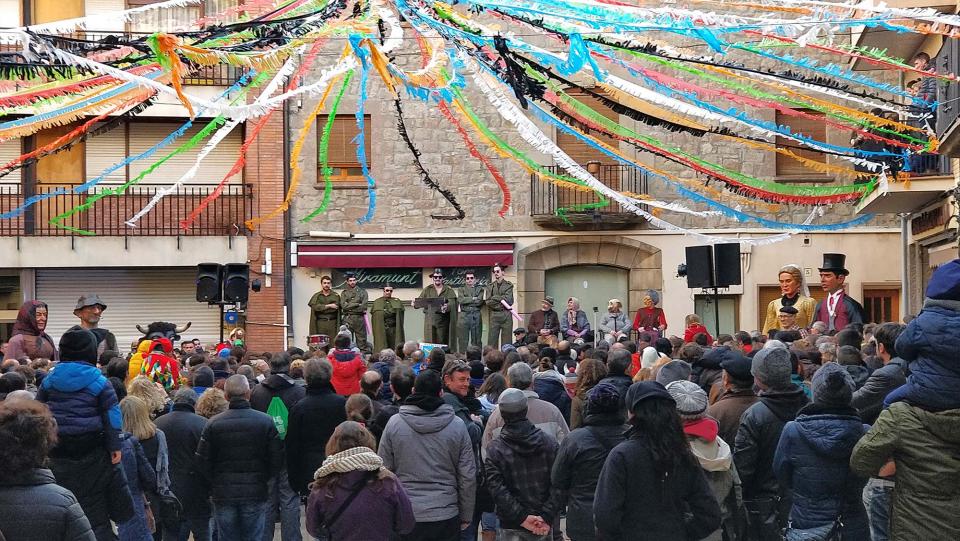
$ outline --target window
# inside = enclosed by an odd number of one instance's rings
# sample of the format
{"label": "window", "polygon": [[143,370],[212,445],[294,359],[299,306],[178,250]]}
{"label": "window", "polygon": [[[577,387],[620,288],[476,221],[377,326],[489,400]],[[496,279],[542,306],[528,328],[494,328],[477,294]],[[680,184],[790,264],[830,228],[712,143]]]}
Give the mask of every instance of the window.
{"label": "window", "polygon": [[[806,138],[822,142],[826,140],[826,126],[823,113],[809,110],[800,110],[813,116],[814,114],[816,118],[790,116],[777,112],[775,121],[778,125],[787,127],[791,133],[801,135]],[[791,181],[826,181],[825,175],[788,156],[776,153],[776,175],[778,180]],[[826,155],[806,147],[794,140],[777,137],[776,144],[778,148],[786,148],[798,156],[815,162],[826,163]]]}
{"label": "window", "polygon": [[866,314],[866,322],[870,323],[899,322],[899,312],[900,292],[899,288],[893,288],[891,289],[863,289],[864,300],[863,304]]}
{"label": "window", "polygon": [[[335,183],[354,183],[361,182],[367,185],[362,173],[361,165],[357,157],[357,150],[355,140],[359,133],[359,129],[354,115],[336,115],[331,126],[328,147],[328,166],[330,170],[330,178]],[[366,164],[369,170],[371,163],[371,115],[364,115],[364,148],[366,159]],[[319,153],[319,143],[328,120],[329,115],[319,115],[317,119],[317,136]],[[320,167],[321,162],[318,155],[318,183],[324,183],[324,175]]]}
{"label": "window", "polygon": [[[127,30],[131,32],[143,32],[147,33],[195,30],[198,28],[197,21],[204,15],[204,5],[188,5],[184,6],[153,10],[132,16],[127,25]],[[127,9],[159,3],[163,0],[126,0]]]}

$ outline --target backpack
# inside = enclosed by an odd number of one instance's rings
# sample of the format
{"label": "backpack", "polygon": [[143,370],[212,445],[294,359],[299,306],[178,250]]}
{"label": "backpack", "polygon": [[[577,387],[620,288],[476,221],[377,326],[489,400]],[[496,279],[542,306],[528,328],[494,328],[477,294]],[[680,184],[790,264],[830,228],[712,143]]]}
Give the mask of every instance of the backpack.
{"label": "backpack", "polygon": [[288,409],[280,396],[274,396],[270,402],[266,412],[272,419],[275,425],[281,440],[284,440],[287,432],[288,424]]}

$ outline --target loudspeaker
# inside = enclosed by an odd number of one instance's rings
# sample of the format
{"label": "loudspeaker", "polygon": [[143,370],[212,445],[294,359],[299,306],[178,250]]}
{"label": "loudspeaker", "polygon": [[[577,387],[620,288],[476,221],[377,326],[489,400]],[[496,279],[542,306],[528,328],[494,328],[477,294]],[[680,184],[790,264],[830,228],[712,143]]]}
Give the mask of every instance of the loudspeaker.
{"label": "loudspeaker", "polygon": [[739,285],[742,283],[741,272],[740,249],[739,243],[714,244],[714,260],[716,275],[716,287],[727,287],[733,285]]}
{"label": "loudspeaker", "polygon": [[248,300],[249,284],[249,264],[226,264],[223,268],[223,301],[229,303],[245,302]]}
{"label": "loudspeaker", "polygon": [[196,292],[196,298],[197,302],[218,303],[221,299],[221,292],[222,266],[217,263],[202,263],[197,265]]}
{"label": "loudspeaker", "polygon": [[712,251],[711,246],[696,246],[686,247],[687,283],[689,288],[704,288],[713,287],[713,268]]}

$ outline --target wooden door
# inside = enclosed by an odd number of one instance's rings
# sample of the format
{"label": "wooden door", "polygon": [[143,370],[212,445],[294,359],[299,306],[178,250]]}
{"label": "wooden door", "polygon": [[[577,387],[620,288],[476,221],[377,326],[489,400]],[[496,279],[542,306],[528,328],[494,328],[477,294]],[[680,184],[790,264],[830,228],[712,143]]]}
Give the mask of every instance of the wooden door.
{"label": "wooden door", "polygon": [[[616,166],[617,162],[602,152],[592,147],[575,136],[558,130],[556,140],[558,146],[574,160],[584,168],[589,169],[590,162],[596,162],[600,164],[600,170],[593,175],[604,184],[617,191],[621,190],[620,168]],[[591,191],[584,191],[575,189],[557,188],[557,207],[563,207],[598,202],[598,197]],[[605,117],[619,124],[620,119],[619,114],[603,104],[601,100],[589,94],[574,89],[566,91],[570,96],[577,99]],[[604,136],[597,136],[599,140],[615,149],[619,147],[618,141],[610,137]],[[618,207],[613,202],[610,206],[598,210],[601,212],[617,212]]]}
{"label": "wooden door", "polygon": [[865,322],[870,323],[899,322],[900,318],[900,288],[890,288],[888,289],[864,289],[864,295],[863,304],[865,311]]}

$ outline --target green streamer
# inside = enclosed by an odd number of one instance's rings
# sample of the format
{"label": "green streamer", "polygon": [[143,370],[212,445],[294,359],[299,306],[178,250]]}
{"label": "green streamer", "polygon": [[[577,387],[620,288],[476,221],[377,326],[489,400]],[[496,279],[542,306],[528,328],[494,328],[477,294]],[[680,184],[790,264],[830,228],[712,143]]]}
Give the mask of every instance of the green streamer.
{"label": "green streamer", "polygon": [[332,182],[331,178],[332,170],[328,164],[329,139],[339,106],[354,74],[354,70],[347,71],[340,89],[334,101],[328,114],[326,123],[323,129],[319,145],[318,156],[324,181],[324,194],[322,204],[300,221],[304,223],[308,222],[320,214],[326,211],[331,200],[332,188]]}

